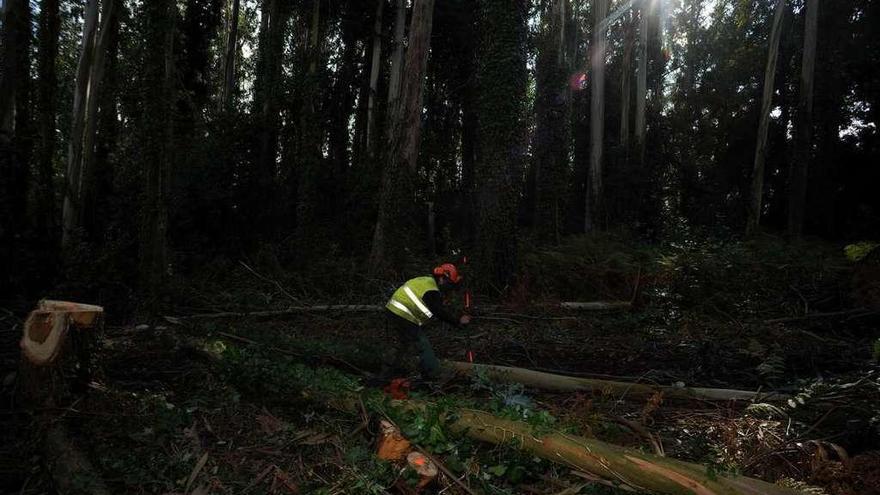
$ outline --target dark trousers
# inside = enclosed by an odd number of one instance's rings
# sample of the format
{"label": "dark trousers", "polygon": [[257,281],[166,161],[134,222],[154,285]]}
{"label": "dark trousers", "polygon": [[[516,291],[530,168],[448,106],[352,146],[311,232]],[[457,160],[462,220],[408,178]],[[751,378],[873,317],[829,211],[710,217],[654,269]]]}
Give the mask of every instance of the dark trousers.
{"label": "dark trousers", "polygon": [[393,374],[403,372],[408,374],[410,370],[409,361],[417,354],[419,358],[419,369],[423,377],[428,379],[437,377],[440,370],[440,365],[435,355],[429,340],[422,328],[388,311],[386,315],[387,324],[393,331],[397,339],[396,346],[385,356],[382,376],[386,378],[391,378]]}

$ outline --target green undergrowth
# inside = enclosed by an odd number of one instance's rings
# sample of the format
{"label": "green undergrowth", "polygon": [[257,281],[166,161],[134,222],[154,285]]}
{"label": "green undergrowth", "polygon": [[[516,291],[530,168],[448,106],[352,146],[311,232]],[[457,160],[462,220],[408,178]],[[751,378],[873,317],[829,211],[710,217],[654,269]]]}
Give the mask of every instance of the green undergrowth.
{"label": "green undergrowth", "polygon": [[[536,483],[548,476],[562,476],[565,471],[550,462],[520,451],[515,443],[489,448],[449,428],[461,410],[478,408],[503,418],[527,422],[539,435],[559,431],[577,433],[576,428],[563,423],[547,411],[538,408],[519,386],[497,385],[482,376],[476,376],[469,387],[472,393],[488,396],[488,400],[452,394],[432,395],[430,390],[415,390],[410,393],[410,401],[395,401],[379,391],[362,387],[356,379],[338,370],[306,366],[287,356],[280,356],[260,348],[213,344],[213,348],[222,356],[224,374],[231,384],[251,397],[274,402],[278,398],[295,401],[304,398],[312,402],[332,403],[341,398],[349,405],[356,401],[374,416],[388,418],[400,427],[404,436],[420,448],[440,458],[446,467],[457,477],[466,476],[485,493],[508,494],[518,493],[516,486],[523,483]],[[361,442],[347,448],[346,460],[352,465],[349,489],[362,493],[378,493],[400,479],[401,474],[386,462],[378,460]]]}

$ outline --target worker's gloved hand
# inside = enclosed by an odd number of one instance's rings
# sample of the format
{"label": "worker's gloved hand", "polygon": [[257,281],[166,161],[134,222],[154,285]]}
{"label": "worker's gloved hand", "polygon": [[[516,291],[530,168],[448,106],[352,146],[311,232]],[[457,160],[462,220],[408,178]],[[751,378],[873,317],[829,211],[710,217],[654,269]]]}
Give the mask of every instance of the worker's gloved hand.
{"label": "worker's gloved hand", "polygon": [[472,318],[468,315],[462,315],[459,320],[459,324],[462,326],[466,326],[470,324]]}

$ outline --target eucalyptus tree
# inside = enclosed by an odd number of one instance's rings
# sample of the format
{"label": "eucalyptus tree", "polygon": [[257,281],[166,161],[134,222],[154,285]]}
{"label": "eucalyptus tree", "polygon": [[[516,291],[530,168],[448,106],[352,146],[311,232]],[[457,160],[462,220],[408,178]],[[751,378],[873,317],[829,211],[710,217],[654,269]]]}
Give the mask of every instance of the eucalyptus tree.
{"label": "eucalyptus tree", "polygon": [[794,157],[790,168],[788,214],[788,232],[795,235],[800,235],[803,229],[809,165],[812,158],[813,112],[813,95],[816,54],[819,0],[807,0],[804,33],[803,51],[801,69],[801,84],[798,103],[796,133],[796,143]]}
{"label": "eucalyptus tree", "polygon": [[414,0],[405,60],[406,72],[401,75],[400,93],[397,99],[389,98],[390,124],[388,130],[387,156],[383,172],[378,215],[375,225],[370,259],[374,270],[381,271],[401,264],[409,252],[416,251],[411,233],[414,226],[413,187],[419,148],[423,91],[433,23],[434,0]]}
{"label": "eucalyptus tree", "polygon": [[781,34],[782,21],[785,8],[785,0],[778,0],[772,24],[769,41],[767,61],[765,69],[763,91],[755,150],[746,232],[751,235],[756,232],[759,224],[763,208],[764,180],[766,155],[767,151],[767,138],[773,95],[777,61]]}
{"label": "eucalyptus tree", "polygon": [[528,1],[524,0],[483,0],[479,6],[479,40],[477,56],[478,112],[478,132],[479,148],[475,174],[477,219],[474,261],[476,268],[477,284],[502,292],[513,279],[517,264],[517,237],[516,222],[519,182],[525,163],[525,121],[524,117],[527,83],[526,50]]}

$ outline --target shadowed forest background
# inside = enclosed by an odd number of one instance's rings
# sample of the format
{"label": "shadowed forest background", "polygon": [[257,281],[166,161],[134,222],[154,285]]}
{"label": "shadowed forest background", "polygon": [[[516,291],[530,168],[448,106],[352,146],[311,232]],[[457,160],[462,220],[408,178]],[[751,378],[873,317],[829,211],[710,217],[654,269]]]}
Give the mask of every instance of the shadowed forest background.
{"label": "shadowed forest background", "polygon": [[[407,436],[445,469],[428,493],[679,493],[640,469],[625,467],[618,478],[578,465],[580,475],[509,446],[489,449],[461,435],[469,407],[527,424],[533,436],[557,430],[709,467],[696,478],[712,490],[730,474],[773,493],[874,494],[880,485],[880,332],[880,1],[869,0],[0,0],[0,417],[9,419],[0,454],[28,453],[0,465],[0,493],[243,493],[409,493],[392,467],[372,456],[376,415],[399,422]],[[440,262],[457,262],[475,299],[473,330],[427,329],[444,364],[473,349],[480,363],[662,387],[647,395],[594,386],[590,393],[530,382],[501,385],[485,372],[411,396],[428,404],[396,412],[375,396],[339,409],[338,394],[379,392],[367,384],[392,339],[376,312],[397,286]],[[35,301],[46,298],[102,305],[107,325],[88,353],[95,370],[85,393],[67,384],[66,361],[54,368],[50,402],[33,402],[34,377],[19,353],[18,340]],[[92,460],[86,486],[59,472],[47,450],[75,451]],[[728,402],[681,396],[686,387],[717,387]],[[345,311],[315,310],[315,305],[353,305]],[[751,403],[724,394],[747,390]]]}
{"label": "shadowed forest background", "polygon": [[[404,271],[406,260],[470,255],[480,284],[499,293],[517,277],[519,246],[555,245],[583,231],[626,230],[638,239],[657,241],[704,231],[726,238],[746,231],[774,2],[688,1],[631,6],[608,24],[601,105],[603,130],[591,123],[595,14],[589,2],[438,2],[415,27],[408,6],[364,1],[315,2],[188,0],[184,2],[86,2],[9,0],[4,3],[0,239],[4,298],[22,303],[52,287],[67,294],[131,304],[134,293],[169,294],[172,283],[235,266],[241,257],[255,257],[304,278],[348,271],[350,276]],[[811,116],[799,121],[805,8],[802,1],[784,5],[767,132],[760,226],[768,232],[802,234],[836,241],[867,240],[878,232],[877,101],[878,6],[872,1],[847,0],[821,11],[817,24]],[[424,32],[420,53],[405,53],[415,28]],[[805,192],[798,201],[792,173],[803,168]]]}

